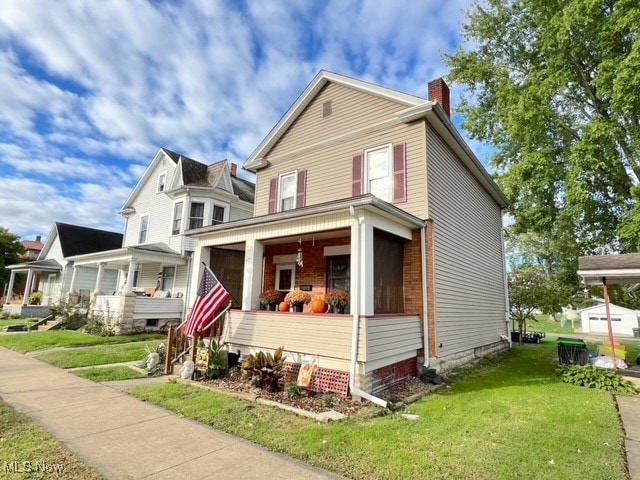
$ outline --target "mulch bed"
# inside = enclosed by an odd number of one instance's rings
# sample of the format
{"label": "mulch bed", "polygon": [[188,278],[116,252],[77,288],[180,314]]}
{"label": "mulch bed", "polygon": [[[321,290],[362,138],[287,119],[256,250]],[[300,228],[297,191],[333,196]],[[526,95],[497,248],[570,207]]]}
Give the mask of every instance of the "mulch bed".
{"label": "mulch bed", "polygon": [[[348,416],[374,414],[381,408],[367,401],[355,402],[350,397],[344,398],[336,394],[331,395],[332,404],[328,405],[327,394],[321,394],[305,390],[301,396],[289,396],[284,389],[279,391],[269,391],[254,387],[241,379],[238,370],[231,370],[229,374],[215,379],[204,379],[199,382],[203,384],[220,390],[258,397],[294,407],[315,413],[321,413],[329,411],[336,411]],[[424,384],[418,378],[413,378],[408,381],[396,386],[379,397],[392,402],[404,402],[412,396],[431,390],[433,385]]]}

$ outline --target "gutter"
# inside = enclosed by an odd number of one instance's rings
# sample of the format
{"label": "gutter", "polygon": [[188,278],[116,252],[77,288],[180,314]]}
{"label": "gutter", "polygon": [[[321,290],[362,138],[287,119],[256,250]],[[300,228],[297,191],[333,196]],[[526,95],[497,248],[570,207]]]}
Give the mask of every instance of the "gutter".
{"label": "gutter", "polygon": [[[356,300],[352,305],[352,314],[353,318],[351,356],[350,368],[349,387],[351,392],[369,401],[387,409],[387,402],[381,399],[361,390],[355,386],[355,379],[358,349],[359,319],[360,296],[358,292]],[[358,258],[356,262],[352,262],[352,268],[354,272],[352,272],[352,291],[359,292],[360,263]],[[349,210],[351,216],[354,220],[356,228],[356,245],[358,245],[357,253],[360,254],[360,222],[356,215],[354,207],[352,205]],[[354,263],[357,268],[353,269]]]}
{"label": "gutter", "polygon": [[426,225],[420,228],[421,248],[421,259],[422,281],[423,312],[423,320],[424,328],[423,332],[424,338],[424,367],[428,368],[430,364],[429,335],[428,312],[427,280],[426,263]]}

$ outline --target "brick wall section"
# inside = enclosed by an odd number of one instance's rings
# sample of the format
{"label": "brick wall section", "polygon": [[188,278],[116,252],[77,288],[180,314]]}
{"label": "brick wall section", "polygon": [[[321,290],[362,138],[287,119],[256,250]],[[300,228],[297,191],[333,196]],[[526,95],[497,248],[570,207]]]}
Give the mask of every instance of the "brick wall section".
{"label": "brick wall section", "polygon": [[413,230],[412,235],[412,240],[404,245],[403,273],[404,291],[404,313],[415,314],[422,316],[423,309],[422,294],[421,257],[420,236],[420,230]]}
{"label": "brick wall section", "polygon": [[380,393],[395,385],[405,381],[413,377],[417,376],[417,358],[413,357],[378,369],[372,372],[372,393],[375,395]]}
{"label": "brick wall section", "polygon": [[426,220],[426,240],[427,294],[428,319],[429,333],[429,348],[431,357],[437,357],[437,350],[436,311],[435,290],[436,286],[435,273],[435,257],[434,234],[434,224],[433,220]]}

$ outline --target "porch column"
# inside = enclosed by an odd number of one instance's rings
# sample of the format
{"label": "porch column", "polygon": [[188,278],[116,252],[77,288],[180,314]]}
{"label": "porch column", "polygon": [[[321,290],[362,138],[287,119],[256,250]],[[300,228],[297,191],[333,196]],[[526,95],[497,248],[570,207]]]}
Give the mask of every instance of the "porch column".
{"label": "porch column", "polygon": [[15,271],[11,269],[10,273],[10,277],[5,302],[7,304],[9,304],[12,298],[15,278]]}
{"label": "porch column", "polygon": [[375,292],[374,278],[373,271],[374,273],[375,256],[373,253],[373,225],[363,223],[360,227],[360,315],[373,315],[375,310],[375,304],[374,300]]}
{"label": "porch column", "polygon": [[243,288],[242,297],[242,310],[255,310],[259,309],[259,297],[262,285],[264,246],[261,241],[254,239],[247,239],[246,244],[244,270]]}
{"label": "porch column", "polygon": [[94,292],[95,296],[101,294],[101,289],[104,272],[104,268],[105,264],[106,263],[102,262],[98,264],[98,270],[97,274],[95,287]]}
{"label": "porch column", "polygon": [[69,293],[77,293],[77,286],[78,270],[78,266],[77,268],[74,264],[72,272],[72,276],[70,286]]}
{"label": "porch column", "polygon": [[133,284],[136,267],[137,267],[135,259],[131,259],[129,263],[127,278],[126,282],[125,293],[132,293],[133,291]]}
{"label": "porch column", "polygon": [[28,300],[31,293],[33,278],[33,271],[34,270],[30,269],[28,271],[27,278],[25,286],[25,290],[22,305],[24,306],[28,305]]}

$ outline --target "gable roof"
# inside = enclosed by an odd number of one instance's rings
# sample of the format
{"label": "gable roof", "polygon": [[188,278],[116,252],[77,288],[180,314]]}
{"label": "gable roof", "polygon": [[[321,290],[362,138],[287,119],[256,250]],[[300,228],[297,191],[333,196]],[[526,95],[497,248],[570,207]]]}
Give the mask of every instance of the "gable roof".
{"label": "gable roof", "polygon": [[507,198],[463,139],[450,119],[438,102],[411,95],[335,73],[321,70],[274,127],[253,152],[243,165],[244,169],[254,172],[269,165],[265,157],[322,89],[330,82],[339,85],[350,88],[398,103],[399,107],[396,117],[406,123],[422,118],[427,118],[429,122],[446,143],[451,147],[463,163],[502,209],[510,205]]}
{"label": "gable roof", "polygon": [[[614,304],[610,304],[610,308],[615,310],[629,313],[633,313],[637,315],[639,312],[635,310],[624,307]],[[601,310],[605,308],[605,304],[599,304],[577,310],[578,313],[587,312],[594,310]]]}
{"label": "gable roof", "polygon": [[578,275],[581,276],[586,284],[598,284],[602,283],[602,278],[606,277],[608,284],[626,283],[631,284],[640,282],[640,254],[636,253],[624,254],[582,256],[578,258]]}
{"label": "gable roof", "polygon": [[367,82],[327,71],[321,70],[274,127],[253,152],[242,167],[251,171],[261,168],[263,161],[263,157],[273,147],[326,84],[330,82],[393,101],[408,107],[412,107],[429,104],[428,100]]}
{"label": "gable roof", "polygon": [[123,238],[123,234],[86,227],[56,222],[55,229],[59,238],[63,255],[65,258],[76,255],[116,249],[122,247]]}
{"label": "gable roof", "polygon": [[25,249],[29,250],[40,251],[44,246],[44,245],[41,241],[25,240],[20,241],[25,248]]}

